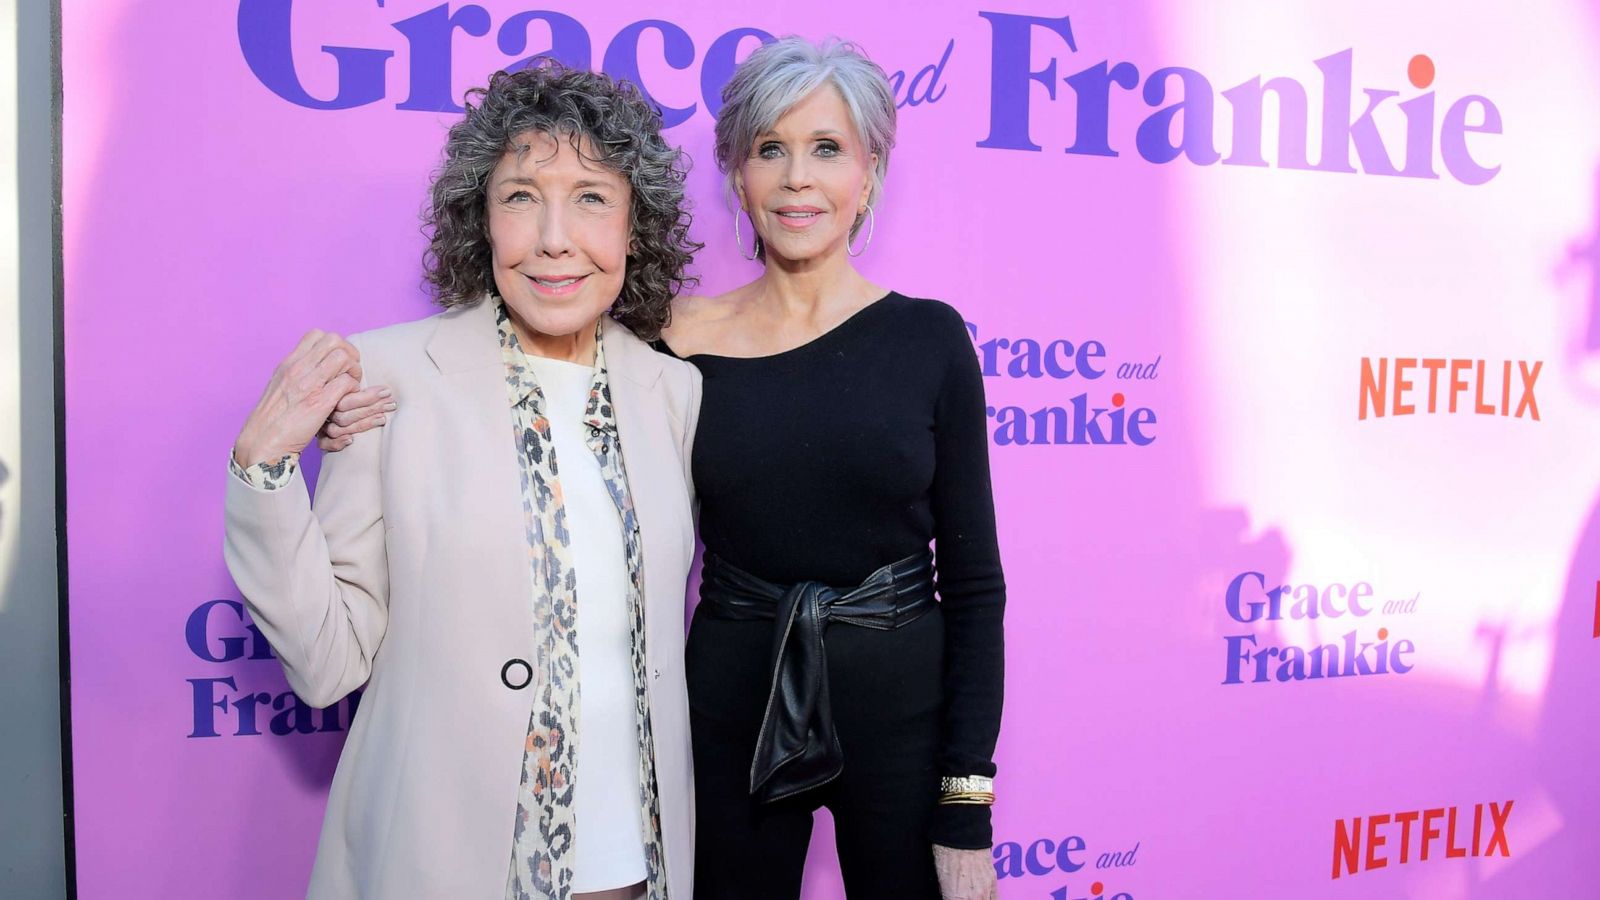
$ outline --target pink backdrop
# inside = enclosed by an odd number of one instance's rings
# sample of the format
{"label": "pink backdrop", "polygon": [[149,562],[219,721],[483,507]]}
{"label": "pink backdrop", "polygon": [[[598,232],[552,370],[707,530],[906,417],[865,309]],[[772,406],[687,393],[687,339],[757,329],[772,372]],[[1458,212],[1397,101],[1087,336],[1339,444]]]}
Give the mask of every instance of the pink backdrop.
{"label": "pink backdrop", "polygon": [[[1600,718],[1591,710],[1600,666],[1600,458],[1600,116],[1600,15],[1587,0],[1541,0],[1469,10],[1457,3],[1006,3],[997,8],[946,2],[602,3],[250,0],[150,3],[62,3],[72,744],[80,896],[289,897],[303,893],[346,710],[300,722],[276,662],[255,652],[219,553],[226,450],[273,366],[308,327],[356,331],[430,314],[419,283],[418,209],[452,115],[437,109],[495,69],[552,46],[550,18],[514,20],[518,12],[558,12],[556,50],[636,75],[657,100],[688,117],[668,133],[691,153],[704,288],[720,292],[757,273],[737,256],[711,153],[708,102],[735,29],[852,37],[901,80],[900,138],[864,271],[877,282],[956,304],[989,359],[996,497],[1009,589],[1007,694],[995,820],[1002,897],[1059,900],[1193,898],[1577,898],[1598,896]],[[828,828],[815,841],[807,898],[841,897]],[[1096,372],[1065,368],[1060,340],[1103,347]],[[1256,151],[1248,112],[1256,78],[1272,84]],[[1287,584],[1274,620],[1264,591]]]}

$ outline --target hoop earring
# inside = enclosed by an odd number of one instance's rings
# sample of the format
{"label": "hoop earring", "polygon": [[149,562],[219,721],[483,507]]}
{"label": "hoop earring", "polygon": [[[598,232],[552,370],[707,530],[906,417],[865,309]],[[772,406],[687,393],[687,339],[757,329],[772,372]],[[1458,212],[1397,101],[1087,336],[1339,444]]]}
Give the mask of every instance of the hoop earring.
{"label": "hoop earring", "polygon": [[867,248],[870,244],[875,230],[875,213],[873,208],[869,205],[866,209],[869,227],[868,234],[866,241],[859,250],[853,249],[847,241],[847,252],[850,257],[859,257]]}
{"label": "hoop earring", "polygon": [[761,246],[761,237],[757,234],[750,254],[745,254],[743,250],[739,221],[742,215],[743,211],[735,212],[734,226],[736,246],[740,252],[741,256],[747,260],[754,261],[760,256]]}

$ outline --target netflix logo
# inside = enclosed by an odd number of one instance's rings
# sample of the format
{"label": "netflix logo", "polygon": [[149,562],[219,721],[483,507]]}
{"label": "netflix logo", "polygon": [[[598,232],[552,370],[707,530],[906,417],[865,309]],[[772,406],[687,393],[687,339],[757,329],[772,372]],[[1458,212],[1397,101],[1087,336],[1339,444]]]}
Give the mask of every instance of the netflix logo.
{"label": "netflix logo", "polygon": [[1470,808],[1450,807],[1406,811],[1335,820],[1333,837],[1332,879],[1387,867],[1392,863],[1400,865],[1440,858],[1510,856],[1508,825],[1514,802],[1508,800],[1503,803],[1479,803]]}
{"label": "netflix logo", "polygon": [[1411,358],[1362,358],[1361,363],[1358,418],[1428,414],[1467,414],[1541,420],[1535,389],[1543,361],[1509,360],[1498,361],[1415,357]]}

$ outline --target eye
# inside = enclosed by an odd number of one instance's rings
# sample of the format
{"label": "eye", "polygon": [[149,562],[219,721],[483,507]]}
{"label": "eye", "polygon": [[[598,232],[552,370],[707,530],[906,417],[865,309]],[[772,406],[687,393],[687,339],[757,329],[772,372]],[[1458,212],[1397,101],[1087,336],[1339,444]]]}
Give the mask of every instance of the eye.
{"label": "eye", "polygon": [[503,202],[508,204],[515,203],[523,203],[532,201],[532,196],[529,191],[520,189],[514,191],[503,198]]}
{"label": "eye", "polygon": [[767,159],[775,158],[782,153],[782,146],[776,142],[767,142],[758,146],[757,154],[760,158]]}
{"label": "eye", "polygon": [[582,193],[579,197],[580,202],[594,204],[605,204],[608,199],[599,193],[592,191],[587,191]]}
{"label": "eye", "polygon": [[841,151],[837,143],[830,140],[826,140],[819,143],[816,149],[816,153],[820,156],[827,157],[832,157],[838,155]]}

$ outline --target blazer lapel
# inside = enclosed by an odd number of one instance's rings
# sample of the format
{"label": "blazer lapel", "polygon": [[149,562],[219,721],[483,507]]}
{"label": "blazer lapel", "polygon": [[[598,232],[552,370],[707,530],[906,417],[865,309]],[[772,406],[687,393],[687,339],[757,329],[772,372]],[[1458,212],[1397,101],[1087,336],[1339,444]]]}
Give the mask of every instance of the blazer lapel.
{"label": "blazer lapel", "polygon": [[[692,555],[692,536],[685,541],[686,530],[675,519],[687,504],[680,459],[661,380],[664,358],[607,316],[602,326],[620,443],[631,496],[640,527],[644,574],[647,636],[670,626],[681,634],[684,584],[673,585],[664,580],[677,567],[672,564],[673,554]],[[654,656],[654,647],[669,645],[647,637],[646,656]],[[675,491],[686,498],[675,505]]]}
{"label": "blazer lapel", "polygon": [[513,596],[491,598],[517,613],[513,621],[531,618],[532,582],[520,485],[521,477],[505,371],[492,303],[486,299],[471,307],[454,309],[436,318],[437,325],[426,345],[426,352],[440,372],[444,385],[435,419],[452,449],[452,476],[436,483],[456,494],[442,502],[466,515],[487,541],[498,549],[491,556],[497,566],[506,566],[501,583],[517,585]]}
{"label": "blazer lapel", "polygon": [[500,364],[501,356],[493,303],[486,297],[469,307],[457,307],[438,317],[436,327],[426,346],[426,352],[441,372],[447,375]]}
{"label": "blazer lapel", "polygon": [[653,390],[663,368],[663,357],[638,338],[628,329],[607,315],[602,319],[602,333],[605,341],[608,363],[613,373],[621,375],[645,390]]}

